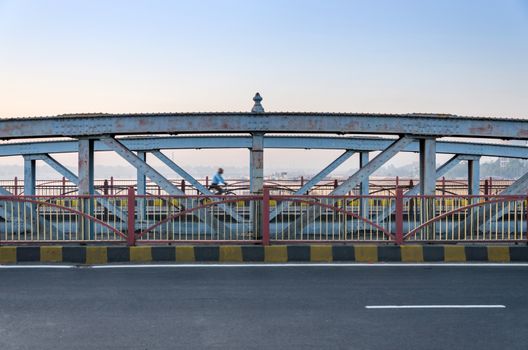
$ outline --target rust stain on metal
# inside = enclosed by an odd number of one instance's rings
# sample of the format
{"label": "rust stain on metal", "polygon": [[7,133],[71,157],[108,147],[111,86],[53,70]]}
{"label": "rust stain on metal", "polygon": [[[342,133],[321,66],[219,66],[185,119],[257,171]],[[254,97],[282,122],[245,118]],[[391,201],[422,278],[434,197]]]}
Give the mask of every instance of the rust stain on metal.
{"label": "rust stain on metal", "polygon": [[469,129],[470,133],[473,134],[480,134],[491,135],[493,131],[493,126],[490,124],[485,124],[484,126],[480,127],[474,127]]}
{"label": "rust stain on metal", "polygon": [[517,134],[517,136],[522,137],[527,137],[528,139],[528,130],[526,129],[520,129]]}
{"label": "rust stain on metal", "polygon": [[346,124],[346,129],[349,130],[354,130],[358,129],[359,123],[360,122],[354,121],[350,122]]}

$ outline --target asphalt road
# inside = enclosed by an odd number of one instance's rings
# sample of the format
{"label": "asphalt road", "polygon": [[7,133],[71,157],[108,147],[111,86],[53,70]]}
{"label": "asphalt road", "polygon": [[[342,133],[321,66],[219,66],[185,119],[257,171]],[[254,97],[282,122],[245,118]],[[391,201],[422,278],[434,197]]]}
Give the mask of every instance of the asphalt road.
{"label": "asphalt road", "polygon": [[[0,269],[0,349],[301,349],[528,349],[528,267],[325,267],[308,266],[304,267],[193,267],[186,268],[56,269]],[[501,304],[507,308],[478,309],[365,309],[366,305],[430,305],[436,305],[491,305]]]}

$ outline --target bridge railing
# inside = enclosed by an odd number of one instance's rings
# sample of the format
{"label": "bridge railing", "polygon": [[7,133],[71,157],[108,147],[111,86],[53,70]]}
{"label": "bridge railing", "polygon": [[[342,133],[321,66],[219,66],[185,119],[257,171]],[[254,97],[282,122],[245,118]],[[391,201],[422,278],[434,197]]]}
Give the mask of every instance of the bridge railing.
{"label": "bridge railing", "polygon": [[91,196],[68,195],[64,196],[0,196],[0,243],[21,243],[50,242],[54,243],[67,242],[126,242],[127,223],[126,219],[128,216],[127,207],[123,205],[126,201],[127,196]]}
{"label": "bridge railing", "polygon": [[447,195],[445,196],[412,196],[405,198],[404,211],[406,215],[403,219],[405,224],[403,240],[407,242],[479,242],[518,242],[527,240],[528,224],[528,197],[524,195],[517,195],[459,196]]}
{"label": "bridge railing", "polygon": [[204,243],[269,244],[319,242],[365,242],[401,244],[416,242],[429,243],[486,242],[528,242],[528,195],[505,196],[495,195],[479,196],[457,195],[405,196],[399,188],[394,195],[345,196],[285,195],[271,194],[267,187],[262,195],[231,195],[215,196],[193,195],[172,196],[166,195],[137,195],[131,186],[124,194],[88,196],[71,195],[57,196],[0,196],[0,244],[41,243],[88,243],[107,242],[133,245],[151,243]]}

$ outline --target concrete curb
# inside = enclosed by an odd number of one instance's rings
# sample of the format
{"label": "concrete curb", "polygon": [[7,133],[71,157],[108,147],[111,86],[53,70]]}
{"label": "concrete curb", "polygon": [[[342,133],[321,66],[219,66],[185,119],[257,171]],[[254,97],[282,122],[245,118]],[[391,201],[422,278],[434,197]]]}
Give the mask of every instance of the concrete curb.
{"label": "concrete curb", "polygon": [[359,262],[363,263],[392,262],[528,262],[528,246],[473,245],[469,246],[455,245],[414,245],[392,246],[364,245],[322,245],[313,244],[309,245],[238,246],[218,245],[174,246],[139,246],[135,247],[109,246],[0,246],[0,264],[11,264],[36,262],[47,263],[101,264],[120,263],[179,262],[183,263],[198,262],[259,262],[274,263],[297,262]]}

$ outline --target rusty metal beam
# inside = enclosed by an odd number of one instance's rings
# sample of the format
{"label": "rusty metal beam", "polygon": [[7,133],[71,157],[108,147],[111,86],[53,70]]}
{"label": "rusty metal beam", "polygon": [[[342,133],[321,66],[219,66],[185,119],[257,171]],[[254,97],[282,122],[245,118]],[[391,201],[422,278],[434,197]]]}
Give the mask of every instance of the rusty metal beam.
{"label": "rusty metal beam", "polygon": [[420,193],[423,195],[435,195],[436,185],[436,140],[434,139],[428,138],[419,140],[420,144],[419,163],[420,183]]}
{"label": "rusty metal beam", "polygon": [[330,193],[330,195],[344,195],[351,191],[357,185],[368,178],[372,173],[378,169],[414,140],[408,136],[404,136],[393,142],[387,149],[386,149],[379,154],[369,162],[365,166],[361,168]]}
{"label": "rusty metal beam", "polygon": [[[120,142],[112,137],[105,137],[100,139],[101,141],[125,160],[137,169],[142,171],[145,175],[157,184],[170,195],[177,196],[184,196],[185,194],[177,187],[152,167],[142,160],[135,154]],[[210,218],[206,224],[211,225],[214,231],[218,232],[218,229],[224,228],[222,223],[215,218]],[[206,209],[199,209],[192,212],[193,215],[203,222],[205,217],[207,216]],[[190,200],[191,205],[188,209],[198,206],[199,202],[195,200]],[[204,215],[200,215],[201,212]]]}
{"label": "rusty metal beam", "polygon": [[67,136],[76,138],[83,137],[110,135],[211,133],[218,133],[225,130],[226,133],[300,133],[406,135],[433,137],[466,137],[512,139],[528,139],[528,120],[522,119],[476,118],[436,114],[357,114],[343,113],[178,113],[156,114],[125,114],[65,115],[53,117],[0,119],[0,139],[62,137]]}
{"label": "rusty metal beam", "polygon": [[[155,156],[172,170],[182,177],[186,181],[188,182],[201,193],[206,195],[213,196],[214,194],[198,181],[191,175],[160,151],[152,151],[151,153]],[[234,219],[238,222],[243,222],[244,220],[241,216],[237,214],[235,210],[223,204],[218,204],[219,208],[225,212]],[[217,197],[212,200],[218,201]]]}
{"label": "rusty metal beam", "polygon": [[[53,169],[63,176],[72,183],[77,186],[79,185],[79,178],[71,171],[59,162],[54,158],[47,154],[36,154],[28,157],[33,160],[40,160],[44,162]],[[96,199],[97,202],[118,217],[123,223],[126,227],[127,221],[127,215],[120,210],[116,205],[112,205],[106,198],[101,197]],[[99,192],[94,190],[94,195],[102,195]]]}
{"label": "rusty metal beam", "polygon": [[[378,169],[400,151],[413,141],[413,138],[408,136],[403,136],[393,142],[390,146],[375,157],[363,167],[357,171],[329,194],[332,196],[344,196],[351,191],[360,183],[369,177],[372,173]],[[305,228],[312,222],[319,218],[321,214],[321,212],[310,207],[303,212],[306,213],[310,210],[312,211],[311,215],[303,215],[288,226],[284,230],[290,230],[294,232],[299,232],[301,228]],[[338,201],[334,198],[333,198],[326,201],[325,204],[332,204]]]}
{"label": "rusty metal beam", "polygon": [[[436,170],[435,175],[437,179],[443,176],[464,160],[473,160],[476,158],[474,156],[460,155],[455,155],[439,167]],[[391,209],[377,216],[375,222],[380,224],[388,218],[394,212],[396,207],[395,203],[391,203]],[[407,203],[409,200],[409,196],[412,196],[420,194],[420,184],[415,185],[405,193],[404,199],[404,203]]]}
{"label": "rusty metal beam", "polygon": [[[250,148],[252,144],[252,136],[246,136],[200,135],[198,136],[182,136],[134,137],[118,139],[129,149],[135,151],[147,151],[159,149],[189,149]],[[385,138],[359,137],[283,136],[264,136],[264,148],[285,149],[326,149],[343,150],[348,149],[358,151],[380,151],[387,148],[394,140]],[[437,141],[437,154],[458,154],[462,153],[470,155],[528,159],[528,147],[517,145],[444,141]],[[49,154],[62,153],[72,153],[77,152],[78,146],[76,140],[64,140],[62,141],[46,141],[9,143],[0,145],[0,156],[32,155],[36,152]],[[402,152],[419,152],[419,142],[415,141],[406,147]],[[111,151],[108,147],[95,139],[95,151]]]}
{"label": "rusty metal beam", "polygon": [[[339,166],[351,157],[355,152],[350,150],[347,150],[318,173],[315,175],[305,184],[298,190],[293,195],[301,195],[305,194],[313,187],[327,176]],[[289,207],[291,203],[287,202],[285,203],[283,202],[278,205],[274,211],[270,213],[270,221],[276,218],[281,212]]]}

